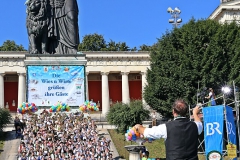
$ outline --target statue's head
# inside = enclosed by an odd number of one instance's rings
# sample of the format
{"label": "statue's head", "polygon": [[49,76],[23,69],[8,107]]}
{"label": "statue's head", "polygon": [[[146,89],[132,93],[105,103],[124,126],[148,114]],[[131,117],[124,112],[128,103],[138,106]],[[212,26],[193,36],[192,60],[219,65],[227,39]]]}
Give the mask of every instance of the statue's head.
{"label": "statue's head", "polygon": [[38,14],[40,9],[41,9],[42,1],[43,0],[30,0],[29,3],[29,7],[28,5],[29,13],[30,11],[33,15],[37,15]]}

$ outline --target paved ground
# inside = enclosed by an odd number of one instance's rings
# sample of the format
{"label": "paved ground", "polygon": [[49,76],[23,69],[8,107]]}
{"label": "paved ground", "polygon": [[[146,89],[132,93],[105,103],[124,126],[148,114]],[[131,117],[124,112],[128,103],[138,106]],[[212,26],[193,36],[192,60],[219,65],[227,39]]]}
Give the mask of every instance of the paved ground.
{"label": "paved ground", "polygon": [[[120,158],[116,148],[113,142],[112,144],[111,142],[110,146],[110,150],[113,155],[113,156],[115,160],[119,160],[122,158]],[[112,139],[111,138],[108,131],[106,130],[108,129],[100,129],[99,132],[100,135],[102,135],[108,139],[110,139],[112,143]]]}
{"label": "paved ground", "polygon": [[20,144],[20,138],[16,139],[15,135],[15,131],[11,131],[13,130],[13,126],[11,129],[11,127],[7,127],[7,130],[5,127],[5,131],[6,131],[8,135],[4,145],[3,152],[1,152],[0,159],[1,160],[15,160],[17,159],[17,155],[18,147]]}

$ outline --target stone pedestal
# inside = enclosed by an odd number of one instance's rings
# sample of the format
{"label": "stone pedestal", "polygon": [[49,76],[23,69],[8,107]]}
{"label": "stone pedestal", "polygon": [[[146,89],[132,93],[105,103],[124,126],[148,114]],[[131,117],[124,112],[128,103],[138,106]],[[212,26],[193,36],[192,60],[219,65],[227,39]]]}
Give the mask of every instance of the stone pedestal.
{"label": "stone pedestal", "polygon": [[83,65],[85,66],[87,62],[85,54],[45,54],[26,54],[26,59],[24,60],[25,66],[30,65],[65,65]]}
{"label": "stone pedestal", "polygon": [[139,160],[140,158],[140,150],[146,146],[140,145],[127,145],[129,146],[125,146],[125,148],[129,153],[129,160]]}

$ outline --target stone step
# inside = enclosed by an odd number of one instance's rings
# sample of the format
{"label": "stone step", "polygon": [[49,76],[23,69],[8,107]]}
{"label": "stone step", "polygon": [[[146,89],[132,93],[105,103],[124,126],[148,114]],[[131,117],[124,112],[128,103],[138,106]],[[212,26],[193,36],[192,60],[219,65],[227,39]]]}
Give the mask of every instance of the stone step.
{"label": "stone step", "polygon": [[13,126],[6,126],[3,128],[3,132],[6,132],[15,130],[15,127]]}

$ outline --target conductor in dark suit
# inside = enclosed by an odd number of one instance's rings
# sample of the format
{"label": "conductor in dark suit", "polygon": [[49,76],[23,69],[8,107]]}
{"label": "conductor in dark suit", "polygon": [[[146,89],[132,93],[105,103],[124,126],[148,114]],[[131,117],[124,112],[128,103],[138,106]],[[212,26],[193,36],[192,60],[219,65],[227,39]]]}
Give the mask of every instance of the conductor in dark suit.
{"label": "conductor in dark suit", "polygon": [[203,129],[203,126],[201,121],[199,117],[198,116],[199,110],[200,112],[199,106],[197,106],[193,109],[193,113],[194,121],[190,121],[186,116],[186,115],[188,111],[188,105],[183,100],[179,99],[174,102],[172,107],[172,111],[174,118],[174,120],[167,123],[156,126],[154,126],[151,128],[146,128],[139,124],[137,124],[134,126],[136,130],[146,138],[150,138],[157,139],[164,138],[165,140],[166,154],[166,159],[169,160],[198,160],[198,137],[201,133]]}

